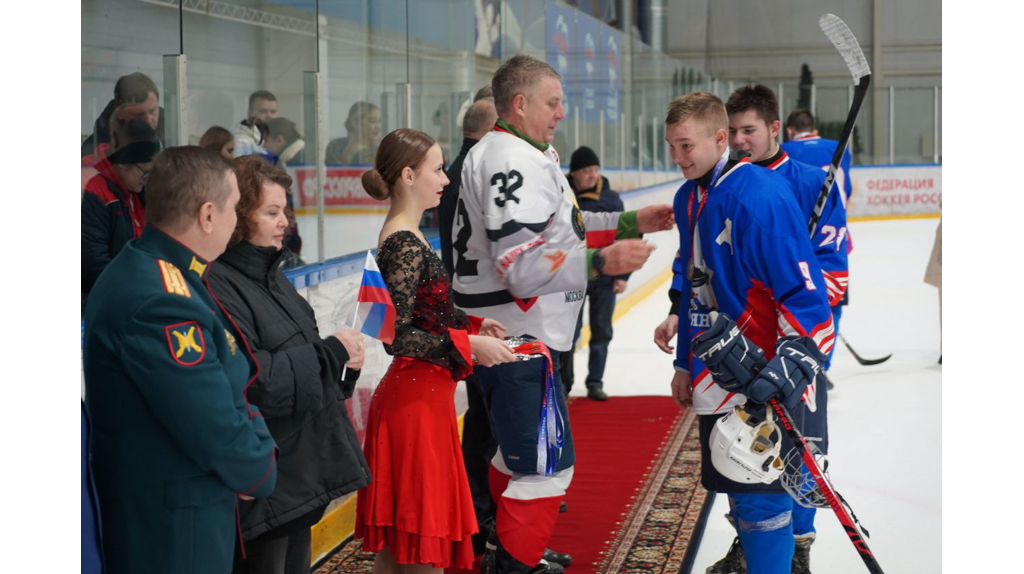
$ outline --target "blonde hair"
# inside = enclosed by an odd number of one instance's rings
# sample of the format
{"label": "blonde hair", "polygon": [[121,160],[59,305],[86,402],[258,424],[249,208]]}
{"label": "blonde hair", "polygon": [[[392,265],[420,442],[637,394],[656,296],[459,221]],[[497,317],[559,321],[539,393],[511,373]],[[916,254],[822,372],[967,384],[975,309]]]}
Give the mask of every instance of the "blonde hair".
{"label": "blonde hair", "polygon": [[665,122],[669,126],[693,119],[708,126],[709,132],[713,133],[719,129],[728,130],[729,126],[728,114],[722,100],[713,94],[705,92],[692,92],[685,95],[676,97],[670,102]]}

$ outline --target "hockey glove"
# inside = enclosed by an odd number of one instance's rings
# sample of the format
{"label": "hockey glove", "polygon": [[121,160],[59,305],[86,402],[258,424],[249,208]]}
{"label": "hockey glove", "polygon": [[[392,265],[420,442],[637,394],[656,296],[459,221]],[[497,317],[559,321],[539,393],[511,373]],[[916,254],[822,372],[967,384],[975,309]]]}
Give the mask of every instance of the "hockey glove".
{"label": "hockey glove", "polygon": [[797,407],[807,386],[822,376],[827,356],[819,350],[813,339],[809,337],[800,337],[790,336],[780,340],[777,345],[777,354],[763,369],[758,376],[750,385],[745,394],[752,400],[759,403],[764,403],[774,396],[791,410]]}
{"label": "hockey glove", "polygon": [[691,344],[691,349],[695,357],[699,358],[708,368],[717,384],[729,392],[744,393],[757,374],[767,363],[762,350],[743,335],[736,323],[724,314],[718,314],[711,327],[696,337]]}

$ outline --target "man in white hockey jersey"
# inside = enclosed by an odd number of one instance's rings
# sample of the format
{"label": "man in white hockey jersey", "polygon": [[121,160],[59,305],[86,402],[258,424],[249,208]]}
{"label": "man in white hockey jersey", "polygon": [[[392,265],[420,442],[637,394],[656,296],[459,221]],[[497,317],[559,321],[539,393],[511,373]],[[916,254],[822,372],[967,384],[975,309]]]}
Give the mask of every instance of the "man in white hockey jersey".
{"label": "man in white hockey jersey", "polygon": [[[532,336],[546,344],[556,365],[559,353],[569,349],[589,278],[633,272],[645,263],[654,247],[638,239],[641,233],[672,229],[672,206],[662,205],[624,213],[582,213],[560,168],[557,151],[550,145],[558,122],[565,117],[560,77],[550,65],[531,57],[519,54],[503,64],[494,75],[492,85],[499,121],[466,156],[462,174],[462,187],[452,231],[455,266],[453,284],[455,305],[469,313],[501,320],[510,336]],[[499,507],[482,570],[504,574],[550,571],[541,558],[554,527],[558,509],[573,474],[574,450],[560,378],[540,361],[525,361],[486,368],[477,366],[474,371],[499,447],[490,467],[490,489]]]}

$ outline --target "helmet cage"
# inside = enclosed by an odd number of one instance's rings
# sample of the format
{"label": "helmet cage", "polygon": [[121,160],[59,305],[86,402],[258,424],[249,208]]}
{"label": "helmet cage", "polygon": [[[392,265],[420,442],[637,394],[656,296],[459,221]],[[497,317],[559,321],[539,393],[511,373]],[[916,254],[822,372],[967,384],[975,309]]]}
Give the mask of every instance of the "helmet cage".
{"label": "helmet cage", "polygon": [[[792,448],[784,458],[784,468],[780,481],[783,487],[797,503],[806,508],[829,508],[830,504],[811,473],[805,464],[798,448]],[[830,485],[831,483],[827,473],[828,461],[824,454],[819,450],[813,442],[807,441],[807,446],[823,476]]]}

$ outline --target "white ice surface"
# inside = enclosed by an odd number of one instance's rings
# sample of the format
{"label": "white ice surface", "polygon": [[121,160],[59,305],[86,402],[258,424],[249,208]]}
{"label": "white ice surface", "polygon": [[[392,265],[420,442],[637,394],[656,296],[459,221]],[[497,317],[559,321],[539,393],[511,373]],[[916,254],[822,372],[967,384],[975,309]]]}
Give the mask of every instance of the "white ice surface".
{"label": "white ice surface", "polygon": [[[837,490],[845,497],[872,536],[867,541],[885,572],[934,574],[941,571],[941,375],[938,290],[922,282],[938,222],[932,219],[851,223],[855,248],[851,256],[851,302],[842,316],[841,332],[862,357],[874,358],[893,352],[891,360],[879,366],[861,367],[838,340],[830,376],[837,386],[829,395],[830,447],[830,475]],[[631,395],[668,395],[673,371],[670,357],[653,346],[653,330],[668,311],[667,284],[615,323],[605,378],[605,389],[611,397]],[[867,572],[830,508],[816,514],[817,541],[812,548],[811,563],[815,574]],[[693,570],[699,573],[724,555],[735,534],[723,516],[728,506],[725,496],[716,497]],[[579,350],[575,360],[576,384],[572,396],[585,396],[587,350]]]}

